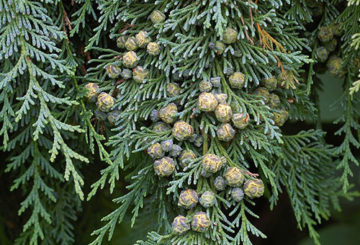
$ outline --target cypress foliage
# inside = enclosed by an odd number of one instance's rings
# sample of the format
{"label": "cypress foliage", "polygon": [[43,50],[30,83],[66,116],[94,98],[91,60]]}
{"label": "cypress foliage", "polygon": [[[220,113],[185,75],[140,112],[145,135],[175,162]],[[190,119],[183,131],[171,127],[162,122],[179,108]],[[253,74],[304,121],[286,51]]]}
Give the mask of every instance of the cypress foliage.
{"label": "cypress foliage", "polygon": [[[92,201],[100,191],[113,194],[122,179],[129,183],[126,194],[114,197],[115,209],[98,222],[91,245],[99,245],[112,238],[118,224],[130,214],[132,227],[147,219],[154,220],[145,237],[137,237],[137,244],[251,244],[252,235],[266,239],[266,235],[253,224],[255,219],[262,219],[253,209],[260,197],[268,199],[271,209],[276,205],[281,194],[286,193],[289,198],[299,229],[306,229],[316,244],[320,244],[316,225],[329,218],[333,210],[340,210],[340,198],[351,198],[358,193],[351,191],[352,167],[360,165],[355,153],[360,146],[359,137],[359,67],[360,27],[357,23],[360,16],[359,0],[340,1],[226,0],[180,1],[54,0],[35,1],[27,0],[0,0],[0,122],[1,150],[7,153],[5,172],[13,177],[12,190],[21,189],[23,199],[17,213],[25,219],[22,230],[14,244],[78,244],[74,235],[74,223],[84,201]],[[342,79],[344,89],[343,96],[334,105],[342,108],[342,115],[335,123],[343,140],[339,146],[328,145],[321,127],[318,94],[322,86],[319,76],[326,69],[332,75]],[[83,175],[94,170],[95,164],[103,167],[94,183],[86,183]],[[310,129],[298,127],[300,121],[313,125]],[[84,185],[90,188],[84,192]]]}

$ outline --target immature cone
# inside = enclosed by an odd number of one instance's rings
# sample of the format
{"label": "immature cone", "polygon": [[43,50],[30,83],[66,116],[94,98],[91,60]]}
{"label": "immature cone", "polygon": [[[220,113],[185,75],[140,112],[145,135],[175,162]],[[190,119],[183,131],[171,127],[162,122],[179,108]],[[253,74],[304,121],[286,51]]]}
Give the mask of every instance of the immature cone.
{"label": "immature cone", "polygon": [[264,193],[264,184],[262,180],[258,179],[254,180],[250,179],[246,181],[243,188],[246,196],[247,196],[250,198],[257,198],[261,197]]}
{"label": "immature cone", "polygon": [[330,40],[331,41],[325,43],[325,48],[330,52],[332,52],[336,50],[337,44],[337,39],[334,39]]}
{"label": "immature cone", "polygon": [[224,43],[220,41],[216,41],[215,45],[216,53],[217,55],[221,55],[224,51],[225,49],[225,45]]}
{"label": "immature cone", "polygon": [[135,51],[138,47],[138,43],[137,45],[136,38],[134,37],[129,37],[125,43],[125,48],[130,51]]}
{"label": "immature cone", "polygon": [[199,200],[200,204],[205,208],[208,208],[214,205],[215,205],[216,201],[216,199],[214,193],[210,191],[205,191],[201,196]]}
{"label": "immature cone", "polygon": [[206,213],[204,212],[197,212],[193,217],[191,225],[193,231],[199,232],[203,232],[207,231],[211,224],[210,220]]}
{"label": "immature cone", "polygon": [[284,125],[287,120],[289,115],[288,111],[284,110],[280,110],[279,112],[274,112],[273,115],[274,115],[274,119],[275,125],[280,127]]}
{"label": "immature cone", "polygon": [[210,80],[211,84],[212,82],[213,87],[219,88],[220,86],[221,88],[221,78],[219,77],[211,77]]}
{"label": "immature cone", "polygon": [[229,167],[225,172],[225,178],[228,185],[234,187],[240,187],[243,183],[245,179],[245,178],[243,174],[239,168],[235,167]]}
{"label": "immature cone", "polygon": [[232,121],[235,127],[239,129],[243,129],[246,128],[249,123],[249,114],[247,113],[235,113],[234,115],[233,113]]}
{"label": "immature cone", "polygon": [[120,111],[116,110],[115,111],[109,112],[107,116],[107,118],[109,122],[111,125],[115,125],[117,120],[118,119],[120,115]]}
{"label": "immature cone", "polygon": [[330,27],[332,31],[335,36],[341,36],[343,31],[341,27],[340,23],[334,23],[330,25]]}
{"label": "immature cone", "polygon": [[189,230],[190,230],[190,226],[187,222],[187,221],[186,217],[182,216],[183,215],[179,215],[175,217],[172,223],[172,229],[174,233],[178,234],[182,234]]}
{"label": "immature cone", "polygon": [[121,73],[120,72],[121,77],[125,79],[126,80],[131,79],[133,74],[132,75],[132,71],[128,69],[123,69]]}
{"label": "immature cone", "polygon": [[165,132],[171,130],[171,127],[167,124],[163,122],[158,122],[154,124],[153,129],[154,131],[158,133]]}
{"label": "immature cone", "polygon": [[195,190],[189,189],[181,191],[181,192],[179,196],[178,205],[183,207],[187,209],[190,209],[196,206],[198,202],[198,195]]}
{"label": "immature cone", "polygon": [[208,153],[203,157],[202,164],[203,168],[206,172],[211,173],[215,173],[221,169],[224,164],[224,159],[223,159],[219,156],[218,156],[214,154]]}
{"label": "immature cone", "polygon": [[263,80],[264,87],[268,89],[270,91],[272,91],[277,88],[278,82],[276,77],[269,77],[271,78],[267,78]]}
{"label": "immature cone", "polygon": [[150,20],[151,20],[153,24],[157,24],[163,22],[165,20],[165,16],[162,12],[158,10],[154,10],[151,14],[150,16]]}
{"label": "immature cone", "polygon": [[165,107],[161,109],[160,108],[159,115],[160,119],[165,122],[170,124],[174,122],[176,118],[176,113],[177,115],[178,111],[176,104],[172,103],[170,103]]}
{"label": "immature cone", "polygon": [[156,174],[161,177],[165,177],[169,176],[173,173],[175,169],[175,165],[173,159],[169,157],[164,157],[160,159],[155,161],[154,164],[154,169]]}
{"label": "immature cone", "polygon": [[225,179],[221,176],[219,176],[215,178],[214,183],[215,188],[217,191],[221,191],[225,190],[226,186],[226,184]]}
{"label": "immature cone", "polygon": [[158,159],[163,157],[164,156],[164,152],[160,144],[161,143],[155,143],[148,147],[147,152],[153,159]]}
{"label": "immature cone", "polygon": [[102,92],[98,97],[97,101],[97,105],[98,109],[102,111],[103,112],[107,112],[113,107],[115,103],[115,99],[111,96],[108,94],[104,92]]}
{"label": "immature cone", "polygon": [[333,31],[330,27],[324,26],[320,28],[318,35],[319,40],[322,42],[327,42],[333,39]]}
{"label": "immature cone", "polygon": [[159,55],[160,51],[160,47],[158,43],[154,42],[151,42],[147,44],[147,53],[154,56]]}
{"label": "immature cone", "polygon": [[172,97],[178,96],[180,93],[180,87],[175,83],[168,83],[166,86],[166,90],[168,95]]}
{"label": "immature cone", "polygon": [[179,121],[175,123],[173,127],[172,134],[177,140],[182,141],[186,139],[187,139],[192,136],[193,132],[193,127],[189,124],[183,121]]}
{"label": "immature cone", "polygon": [[226,28],[226,29],[223,34],[223,42],[226,44],[231,44],[236,42],[238,33],[236,30],[230,27]]}
{"label": "immature cone", "polygon": [[124,35],[119,37],[118,36],[117,43],[117,47],[122,49],[125,48],[125,44],[128,38],[129,37]]}
{"label": "immature cone", "polygon": [[229,122],[232,117],[232,110],[230,106],[226,104],[220,104],[216,107],[215,111],[215,115],[218,121],[223,122]]}
{"label": "immature cone", "polygon": [[279,96],[273,93],[271,95],[270,93],[269,106],[272,108],[276,108],[280,106],[281,102]]}
{"label": "immature cone", "polygon": [[170,156],[174,157],[178,157],[181,153],[182,152],[182,148],[178,145],[177,144],[173,144],[172,148],[170,152]]}
{"label": "immature cone", "polygon": [[228,142],[234,138],[236,132],[233,128],[229,123],[225,123],[218,127],[218,128],[216,132],[217,134],[218,139],[221,141]]}
{"label": "immature cone", "polygon": [[182,168],[184,168],[188,166],[189,162],[195,159],[196,159],[196,157],[195,153],[191,150],[185,150],[181,153],[180,158],[180,163],[179,163]]}
{"label": "immature cone", "polygon": [[333,57],[330,57],[327,63],[327,66],[329,71],[331,75],[340,77],[344,75],[345,73],[341,66],[342,64],[342,60],[341,58],[336,56],[331,56]]}
{"label": "immature cone", "polygon": [[198,99],[199,110],[203,111],[207,112],[214,111],[218,104],[218,102],[215,97],[212,93],[202,92],[204,93],[201,93]]}
{"label": "immature cone", "polygon": [[324,62],[328,59],[329,53],[329,51],[324,47],[322,46],[316,49],[316,55],[320,62]]}
{"label": "immature cone", "polygon": [[161,147],[163,151],[167,152],[171,151],[171,150],[173,146],[173,142],[170,138],[169,140],[162,141],[161,143]]}
{"label": "immature cone", "polygon": [[145,47],[150,41],[150,39],[147,32],[145,31],[141,31],[137,34],[136,34],[135,38],[136,44],[140,47]]}
{"label": "immature cone", "polygon": [[86,90],[86,95],[85,95],[88,100],[91,100],[96,97],[99,91],[99,86],[97,84],[93,83],[87,83],[84,87]]}
{"label": "immature cone", "polygon": [[261,88],[257,88],[254,92],[255,95],[260,96],[261,96],[265,103],[267,103],[269,101],[270,95],[269,90],[265,89],[267,88],[259,87]]}
{"label": "immature cone", "polygon": [[119,77],[120,73],[121,73],[121,69],[118,66],[114,65],[109,65],[108,67],[107,65],[106,72],[109,78],[113,79]]}
{"label": "immature cone", "polygon": [[233,188],[231,192],[231,196],[234,201],[239,202],[244,198],[244,193],[242,189],[238,187],[234,188]]}
{"label": "immature cone", "polygon": [[243,73],[239,72],[236,72],[232,74],[229,78],[229,82],[231,87],[236,89],[240,89],[244,86],[245,80],[245,75]]}
{"label": "immature cone", "polygon": [[159,120],[159,115],[157,114],[159,114],[158,110],[154,109],[153,109],[150,114],[150,117],[151,121],[155,122]]}
{"label": "immature cone", "polygon": [[140,83],[145,83],[146,81],[146,79],[149,73],[149,71],[141,66],[138,66],[133,69],[133,78],[135,82]]}
{"label": "immature cone", "polygon": [[227,94],[223,93],[218,93],[220,94],[214,94],[215,97],[218,102],[218,104],[226,104],[227,98],[228,98]]}
{"label": "immature cone", "polygon": [[139,60],[139,59],[134,51],[130,51],[126,53],[125,53],[122,59],[123,61],[123,65],[128,68],[134,68],[137,64]]}
{"label": "immature cone", "polygon": [[203,81],[199,83],[199,88],[201,92],[210,92],[212,88],[212,86],[213,86],[211,82],[207,81]]}

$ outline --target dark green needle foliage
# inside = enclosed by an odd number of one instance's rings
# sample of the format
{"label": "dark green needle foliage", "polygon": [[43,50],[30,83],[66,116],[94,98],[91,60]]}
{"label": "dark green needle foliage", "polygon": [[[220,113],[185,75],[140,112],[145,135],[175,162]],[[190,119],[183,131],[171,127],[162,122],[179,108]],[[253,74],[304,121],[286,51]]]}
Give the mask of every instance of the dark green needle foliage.
{"label": "dark green needle foliage", "polygon": [[[74,225],[85,201],[91,202],[102,192],[112,195],[115,209],[97,222],[97,228],[92,232],[91,245],[99,245],[111,240],[119,224],[129,218],[137,244],[252,244],[252,236],[267,237],[254,223],[263,218],[253,210],[260,198],[267,199],[271,209],[278,203],[280,195],[287,194],[299,229],[306,229],[316,244],[320,244],[316,226],[331,217],[332,210],[340,210],[340,199],[354,196],[351,182],[354,166],[360,165],[355,152],[360,148],[359,52],[360,38],[360,1],[216,0],[189,1],[147,0],[45,0],[41,1],[19,0],[0,0],[0,123],[1,149],[6,155],[4,171],[13,178],[12,190],[21,189],[22,200],[17,214],[23,217],[22,229],[14,244],[81,244],[74,235]],[[343,82],[343,96],[331,105],[343,108],[341,117],[335,121],[338,136],[342,137],[342,143],[334,147],[325,141],[326,133],[321,129],[318,94],[323,85],[317,77],[326,70]],[[124,193],[118,190],[124,182],[128,183]],[[97,177],[93,183],[89,179],[90,172]]]}

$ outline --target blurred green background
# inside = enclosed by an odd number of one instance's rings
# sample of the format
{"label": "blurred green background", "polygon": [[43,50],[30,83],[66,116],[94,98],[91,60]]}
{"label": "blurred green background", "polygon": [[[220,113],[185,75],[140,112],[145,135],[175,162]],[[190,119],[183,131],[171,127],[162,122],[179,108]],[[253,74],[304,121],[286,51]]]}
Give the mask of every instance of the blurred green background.
{"label": "blurred green background", "polygon": [[[289,244],[310,245],[314,243],[308,237],[307,230],[298,230],[291,206],[286,195],[282,195],[278,204],[271,212],[268,202],[263,198],[258,201],[254,210],[261,218],[252,222],[267,235],[268,239],[253,238],[254,244]],[[318,226],[322,244],[327,245],[360,245],[360,199],[358,198],[351,202],[346,200],[342,200],[342,212],[335,212],[331,219]],[[9,192],[9,187],[13,178],[12,174],[4,174],[5,162],[0,167],[0,176],[1,180],[0,191],[0,245],[13,244],[14,238],[20,233],[24,219],[16,215],[22,200],[21,191]],[[126,192],[125,187],[127,183],[121,181],[114,194],[110,196],[107,191],[101,191],[91,201],[83,203],[83,210],[79,215],[75,225],[76,245],[88,244],[91,240],[90,232],[101,226],[100,219],[116,208],[110,200]],[[337,145],[341,143],[341,137],[333,136],[338,127],[331,123],[342,113],[341,109],[336,109],[331,106],[342,95],[342,79],[336,79],[327,74],[323,74],[319,76],[322,82],[322,90],[318,95],[320,107],[321,126],[327,133],[326,139],[330,144]],[[134,228],[130,229],[129,219],[118,226],[111,242],[105,244],[127,245],[133,244],[136,240],[144,238],[146,231],[151,230],[153,220],[150,215],[143,215]],[[98,160],[87,167],[92,171],[84,171],[86,183],[92,183],[99,177],[99,173],[104,164]],[[353,168],[354,176],[351,181],[355,184],[354,189],[360,190],[360,181],[359,168]],[[285,126],[291,132],[300,128],[310,128],[307,123],[290,123]],[[0,159],[5,159],[6,155],[2,155]]]}

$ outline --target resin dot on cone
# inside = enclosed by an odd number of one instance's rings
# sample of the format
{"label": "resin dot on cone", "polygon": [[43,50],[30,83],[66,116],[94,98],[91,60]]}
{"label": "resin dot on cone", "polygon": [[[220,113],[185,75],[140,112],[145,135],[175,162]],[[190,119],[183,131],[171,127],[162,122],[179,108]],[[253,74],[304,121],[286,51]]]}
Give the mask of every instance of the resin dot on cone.
{"label": "resin dot on cone", "polygon": [[113,107],[115,103],[115,99],[110,95],[104,92],[102,92],[98,97],[97,102],[97,106],[99,110],[103,112],[107,112]]}
{"label": "resin dot on cone", "polygon": [[243,174],[239,168],[235,167],[229,167],[225,172],[224,176],[226,180],[226,182],[229,186],[236,187],[240,187],[243,183],[245,179],[244,175]]}
{"label": "resin dot on cone", "polygon": [[220,104],[216,107],[215,111],[215,115],[218,121],[223,122],[229,122],[231,120],[232,116],[232,110],[230,106],[226,104]]}
{"label": "resin dot on cone", "polygon": [[239,129],[243,129],[246,128],[249,123],[249,114],[247,113],[235,113],[234,115],[233,113],[232,121],[235,127]]}
{"label": "resin dot on cone", "polygon": [[250,198],[258,198],[264,195],[264,184],[262,180],[258,179],[252,180],[254,179],[250,179],[246,181],[243,188],[244,190],[245,195],[249,197]]}
{"label": "resin dot on cone", "polygon": [[179,215],[175,217],[172,223],[172,229],[174,233],[178,234],[182,234],[189,230],[190,230],[190,226],[187,221],[186,217],[182,216],[183,215]]}
{"label": "resin dot on cone", "polygon": [[187,209],[190,209],[196,206],[198,202],[198,195],[196,191],[192,189],[187,189],[182,191],[181,190],[178,201],[178,205]]}
{"label": "resin dot on cone", "polygon": [[216,132],[217,136],[220,141],[228,142],[232,140],[234,137],[236,132],[233,128],[229,123],[225,123],[218,127],[218,128]]}
{"label": "resin dot on cone", "polygon": [[198,212],[194,214],[191,225],[193,231],[199,232],[203,232],[207,231],[211,224],[210,220],[208,216],[205,212]]}
{"label": "resin dot on cone", "polygon": [[245,83],[245,75],[243,73],[239,72],[234,72],[229,78],[229,82],[231,87],[237,89],[242,89]]}
{"label": "resin dot on cone", "polygon": [[217,155],[209,153],[208,153],[204,155],[202,162],[203,169],[207,172],[211,173],[215,173],[221,169],[224,163],[221,157]]}
{"label": "resin dot on cone", "polygon": [[182,141],[189,138],[193,135],[193,127],[189,124],[183,121],[179,121],[175,123],[173,127],[172,134],[177,140]]}
{"label": "resin dot on cone", "polygon": [[159,116],[161,120],[167,123],[173,123],[175,121],[178,110],[176,104],[172,103],[171,103],[164,107],[159,110]]}
{"label": "resin dot on cone", "polygon": [[86,93],[85,95],[88,100],[90,100],[94,99],[97,95],[99,91],[99,86],[97,84],[93,83],[88,83],[83,87],[86,89]]}
{"label": "resin dot on cone", "polygon": [[232,189],[231,192],[231,196],[234,201],[239,202],[242,200],[243,200],[244,196],[244,193],[242,189],[238,187],[236,187]]}
{"label": "resin dot on cone", "polygon": [[218,102],[215,97],[212,93],[204,92],[202,93],[201,93],[198,99],[199,110],[207,112],[213,111],[215,110],[218,104]]}
{"label": "resin dot on cone", "polygon": [[180,166],[183,168],[187,167],[190,162],[191,161],[195,159],[196,159],[196,157],[195,153],[191,150],[185,150],[181,153],[180,158]]}
{"label": "resin dot on cone", "polygon": [[154,168],[155,172],[158,176],[165,177],[169,176],[174,172],[175,168],[174,160],[172,158],[168,157],[164,157],[160,159],[155,161],[154,164]]}
{"label": "resin dot on cone", "polygon": [[160,143],[155,143],[148,147],[147,152],[153,159],[158,159],[163,157],[164,156],[164,152],[162,148]]}
{"label": "resin dot on cone", "polygon": [[216,199],[214,193],[210,191],[205,191],[201,196],[199,200],[200,204],[205,208],[208,208],[214,205],[215,205],[216,201]]}

